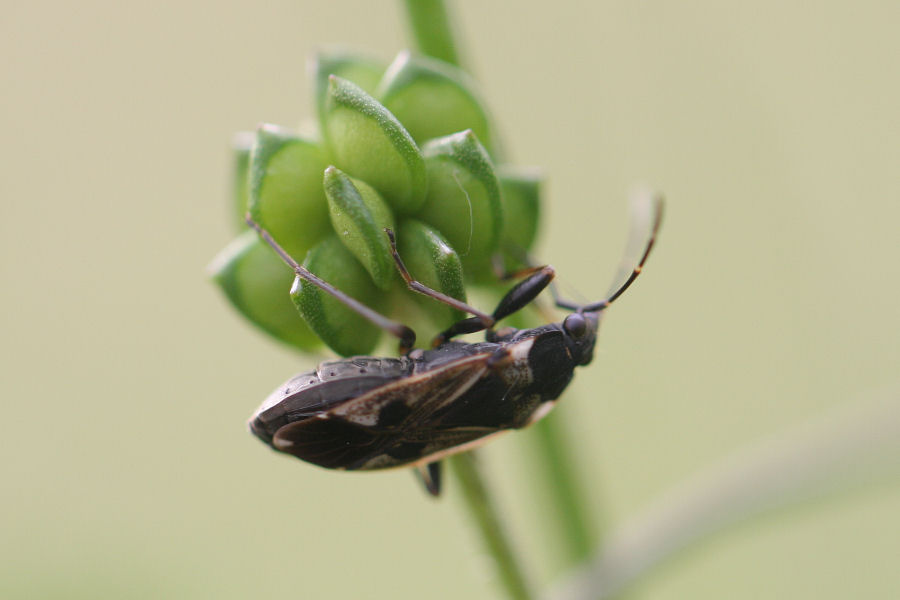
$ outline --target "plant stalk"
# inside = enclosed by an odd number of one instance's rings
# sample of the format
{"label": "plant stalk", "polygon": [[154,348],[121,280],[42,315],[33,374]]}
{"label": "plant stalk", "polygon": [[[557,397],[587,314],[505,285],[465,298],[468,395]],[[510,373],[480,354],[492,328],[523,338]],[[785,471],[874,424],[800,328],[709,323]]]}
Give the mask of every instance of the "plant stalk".
{"label": "plant stalk", "polygon": [[516,556],[499,514],[480,471],[476,458],[471,451],[452,456],[448,461],[455,474],[462,493],[470,512],[477,524],[484,542],[495,562],[500,579],[510,598],[517,600],[531,600],[534,596],[521,565]]}
{"label": "plant stalk", "polygon": [[404,0],[405,10],[416,48],[421,54],[433,57],[460,67],[460,58],[454,41],[451,23],[444,0]]}
{"label": "plant stalk", "polygon": [[584,494],[576,474],[571,445],[566,442],[567,438],[564,433],[565,422],[561,421],[563,414],[556,410],[534,425],[535,432],[534,445],[538,455],[537,461],[542,473],[541,483],[551,495],[551,503],[568,556],[565,564],[572,566],[581,563],[591,556],[596,547],[595,532],[592,525]]}
{"label": "plant stalk", "polygon": [[[567,552],[567,564],[572,566],[585,560],[595,548],[595,538],[588,517],[587,503],[578,483],[572,458],[572,449],[563,430],[563,424],[557,415],[551,414],[534,426],[538,459],[542,476],[537,483],[551,495],[556,525]],[[423,54],[459,66],[460,58],[445,0],[404,0],[405,11],[416,48]],[[466,454],[458,459],[450,460],[462,480],[462,474],[477,475],[476,467],[471,463],[472,457]],[[486,488],[481,481],[478,493],[490,503]],[[472,504],[474,496],[468,494],[470,507],[474,512],[480,509]],[[496,556],[498,565],[502,565],[507,558]],[[492,538],[493,532],[485,530],[484,539]],[[480,524],[488,523],[476,514],[476,521]],[[456,464],[468,460],[468,467]],[[495,545],[489,543],[492,552]]]}
{"label": "plant stalk", "polygon": [[618,597],[634,583],[644,578],[657,566],[717,534],[733,529],[750,519],[820,498],[900,476],[900,392],[893,390],[871,402],[857,402],[820,420],[806,424],[776,439],[757,444],[708,469],[663,496],[653,505],[608,535],[600,551],[587,565],[571,576],[546,598],[554,600],[599,600]]}

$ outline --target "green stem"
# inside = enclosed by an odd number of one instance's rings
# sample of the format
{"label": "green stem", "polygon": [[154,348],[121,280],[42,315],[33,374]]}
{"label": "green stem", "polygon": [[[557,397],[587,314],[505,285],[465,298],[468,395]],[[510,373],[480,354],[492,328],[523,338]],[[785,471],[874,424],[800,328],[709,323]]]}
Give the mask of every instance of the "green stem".
{"label": "green stem", "polygon": [[414,44],[421,54],[439,59],[454,65],[460,66],[460,60],[453,39],[453,33],[448,14],[443,0],[405,0],[404,2],[411,32],[414,38]]}
{"label": "green stem", "polygon": [[[595,539],[587,517],[586,502],[577,480],[572,459],[572,451],[557,416],[551,415],[536,424],[539,460],[542,465],[543,476],[537,484],[550,491],[554,507],[557,525],[556,529],[561,532],[571,566],[577,564],[590,555],[595,546]],[[403,0],[416,47],[421,53],[459,66],[460,61],[444,0]],[[485,539],[490,538],[492,534],[485,530]],[[484,524],[483,518],[477,517],[478,524]],[[504,561],[498,555],[498,565]],[[472,461],[469,456],[461,460]],[[474,466],[470,465],[469,470],[474,470]],[[462,469],[457,465],[458,472]]]}
{"label": "green stem", "polygon": [[580,563],[590,556],[596,547],[596,539],[582,489],[578,482],[571,445],[567,443],[564,429],[565,423],[561,421],[562,414],[555,411],[535,424],[535,444],[538,454],[538,462],[543,472],[542,484],[552,496],[551,501],[568,556],[567,565],[572,566]]}
{"label": "green stem", "polygon": [[545,597],[549,600],[599,600],[617,598],[661,564],[715,536],[736,528],[749,520],[801,504],[900,477],[900,390],[884,390],[868,401],[857,401],[816,420],[804,424],[781,436],[758,443],[708,468],[662,496],[652,505],[609,533],[596,556]]}
{"label": "green stem", "polygon": [[486,546],[496,562],[497,569],[503,584],[510,598],[517,600],[531,600],[534,596],[526,579],[525,573],[515,555],[512,546],[504,528],[499,514],[479,469],[476,458],[471,451],[451,457],[448,461],[458,479],[461,490],[468,507],[478,526]]}

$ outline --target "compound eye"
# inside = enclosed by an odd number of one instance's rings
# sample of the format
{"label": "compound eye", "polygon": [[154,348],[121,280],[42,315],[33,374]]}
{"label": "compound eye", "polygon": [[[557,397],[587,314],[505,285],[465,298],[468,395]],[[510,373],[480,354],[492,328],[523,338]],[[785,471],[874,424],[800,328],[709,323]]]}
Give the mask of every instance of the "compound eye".
{"label": "compound eye", "polygon": [[583,336],[587,329],[586,319],[580,313],[573,313],[566,317],[563,323],[563,327],[568,334],[574,338],[579,338]]}

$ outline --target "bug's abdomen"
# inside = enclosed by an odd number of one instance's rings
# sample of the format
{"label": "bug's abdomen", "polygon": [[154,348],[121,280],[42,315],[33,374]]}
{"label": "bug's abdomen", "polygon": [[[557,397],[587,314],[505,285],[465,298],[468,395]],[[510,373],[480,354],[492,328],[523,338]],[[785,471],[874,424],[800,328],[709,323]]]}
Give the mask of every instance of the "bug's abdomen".
{"label": "bug's abdomen", "polygon": [[272,445],[273,436],[281,428],[289,424],[311,418],[348,399],[357,397],[375,388],[408,375],[412,369],[412,362],[405,358],[354,357],[342,360],[323,362],[314,370],[296,375],[280,386],[270,394],[250,420],[249,425],[251,431],[267,444]]}

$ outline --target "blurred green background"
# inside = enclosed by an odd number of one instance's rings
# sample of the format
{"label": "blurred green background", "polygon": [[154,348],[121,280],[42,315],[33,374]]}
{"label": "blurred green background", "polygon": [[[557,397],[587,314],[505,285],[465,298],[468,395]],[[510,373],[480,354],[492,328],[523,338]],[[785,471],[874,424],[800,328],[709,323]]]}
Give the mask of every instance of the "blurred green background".
{"label": "blurred green background", "polygon": [[[349,474],[327,472],[272,453],[246,432],[244,421],[276,384],[315,363],[270,342],[238,318],[204,274],[206,263],[230,238],[228,146],[233,132],[267,121],[292,126],[314,115],[305,59],[316,47],[341,42],[388,59],[408,43],[398,2],[131,2],[5,2],[0,22],[2,253],[2,418],[0,422],[0,598],[497,598],[500,593],[450,479],[446,499],[429,501],[407,473]],[[604,293],[627,231],[625,198],[631,185],[644,180],[665,191],[669,200],[667,223],[644,277],[607,316],[594,364],[580,372],[562,407],[598,522],[618,522],[706,463],[875,388],[897,385],[900,361],[900,196],[899,4],[886,2],[460,2],[456,11],[466,58],[479,78],[515,163],[542,166],[549,179],[540,252],[567,284],[593,299]],[[900,486],[893,482],[758,522],[702,546],[642,583],[639,598],[885,598],[900,590]],[[540,523],[544,499],[527,485],[533,455],[527,432],[499,440],[483,453],[526,554],[554,553],[556,541]],[[552,560],[530,565],[541,582],[561,575]]]}

